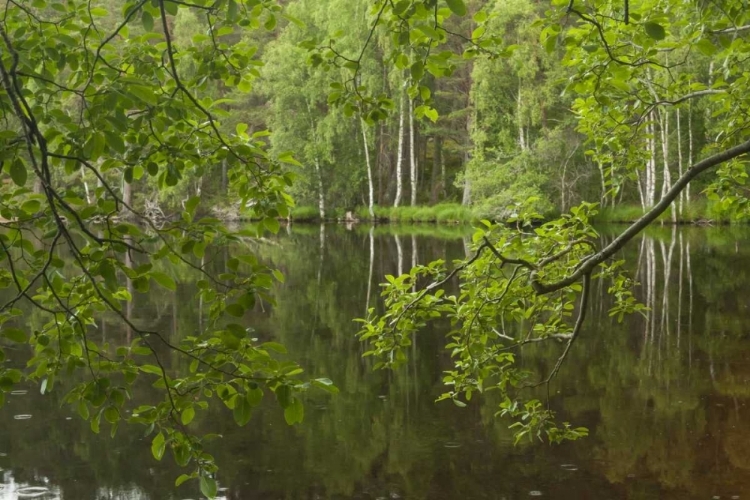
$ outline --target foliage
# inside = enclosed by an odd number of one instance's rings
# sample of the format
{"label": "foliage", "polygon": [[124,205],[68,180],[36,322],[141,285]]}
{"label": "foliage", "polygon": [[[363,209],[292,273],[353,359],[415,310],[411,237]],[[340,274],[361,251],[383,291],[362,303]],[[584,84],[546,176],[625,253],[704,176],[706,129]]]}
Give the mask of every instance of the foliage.
{"label": "foliage", "polygon": [[[273,394],[290,425],[303,420],[302,394],[310,387],[336,391],[328,379],[302,380],[300,366],[283,358],[283,345],[260,341],[238,321],[258,298],[271,301],[267,291],[284,276],[258,261],[251,251],[237,252],[217,274],[207,264],[212,253],[229,244],[279,230],[278,216],[287,216],[292,202],[286,191],[291,178],[281,170],[281,163],[297,163],[289,153],[270,154],[264,131],[248,132],[246,124],[238,124],[232,134],[224,132],[225,100],[213,97],[214,87],[247,91],[258,74],[257,46],[232,38],[238,26],[271,28],[282,9],[273,2],[173,2],[169,0],[112,2],[40,1],[6,4],[0,33],[3,48],[0,63],[1,157],[5,177],[0,208],[2,217],[0,286],[10,293],[0,308],[3,341],[30,346],[26,371],[0,365],[0,401],[25,377],[40,384],[42,393],[65,389],[64,402],[75,408],[97,434],[105,426],[113,437],[122,421],[145,425],[153,456],[160,461],[168,451],[179,465],[193,467],[176,482],[196,478],[205,497],[216,496],[216,463],[189,424],[216,399],[231,409],[238,425],[245,425],[261,400]],[[200,192],[183,200],[180,219],[157,224],[130,200],[131,186],[147,183],[162,193],[204,176],[224,163],[234,197],[261,222],[252,230],[232,231],[216,219],[199,216]],[[198,299],[207,310],[206,321],[182,339],[171,339],[167,332],[137,326],[132,320],[129,301],[157,286],[174,292],[180,285],[174,275],[160,270],[164,262],[177,263],[198,282]],[[105,312],[116,315],[136,336],[129,344],[112,344],[95,338],[96,319]],[[177,37],[178,20],[190,13],[205,20],[205,28],[189,37]],[[135,400],[132,386],[141,378],[160,389],[160,400]],[[44,321],[31,332],[23,328],[26,306],[44,313]],[[190,369],[169,370],[164,360],[170,352],[184,358]],[[10,351],[0,349],[3,361]]]}

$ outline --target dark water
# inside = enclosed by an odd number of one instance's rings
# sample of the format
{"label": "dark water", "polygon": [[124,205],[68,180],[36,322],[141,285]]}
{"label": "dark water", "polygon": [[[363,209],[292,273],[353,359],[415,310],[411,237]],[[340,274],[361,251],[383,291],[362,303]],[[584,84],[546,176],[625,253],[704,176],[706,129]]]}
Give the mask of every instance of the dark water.
{"label": "dark water", "polygon": [[[463,257],[465,231],[444,228],[433,235],[428,228],[391,230],[359,228],[297,226],[273,241],[255,244],[259,252],[286,272],[287,282],[276,290],[277,306],[259,303],[245,321],[256,328],[258,337],[281,341],[312,376],[331,377],[342,391],[337,397],[311,393],[303,425],[288,428],[274,403],[261,407],[247,427],[237,428],[230,413],[218,405],[195,416],[196,429],[224,434],[211,447],[221,466],[219,480],[224,498],[519,499],[538,497],[560,499],[750,499],[750,325],[750,230],[729,228],[660,229],[633,243],[624,253],[641,283],[637,296],[653,309],[647,318],[635,316],[620,324],[608,317],[604,287],[596,288],[587,328],[552,385],[552,404],[564,419],[590,428],[590,438],[558,446],[526,442],[514,448],[506,421],[493,418],[498,402],[490,397],[474,399],[467,409],[433,401],[442,391],[439,374],[451,364],[441,348],[441,330],[419,334],[410,363],[395,373],[372,372],[354,335],[358,327],[351,320],[377,304],[379,278],[436,258]],[[61,407],[62,389],[41,397],[38,387],[26,387],[27,392],[10,395],[0,414],[0,500],[39,494],[45,499],[199,499],[199,493],[189,484],[175,489],[172,484],[180,471],[170,460],[155,462],[140,428],[121,429],[113,440],[105,430],[98,436],[67,407]],[[173,295],[160,290],[149,296],[137,296],[131,312],[137,322],[159,328],[174,340],[193,333],[203,316],[193,284],[186,280]],[[521,363],[542,367],[558,357],[560,345],[526,352]],[[129,333],[106,317],[99,323],[98,334],[115,344],[128,342]],[[214,256],[211,265],[220,270],[231,250]],[[9,351],[9,358],[19,360],[29,353]],[[145,385],[137,389],[144,398],[153,390]],[[180,279],[179,268],[165,270]],[[604,239],[615,230],[603,227]]]}

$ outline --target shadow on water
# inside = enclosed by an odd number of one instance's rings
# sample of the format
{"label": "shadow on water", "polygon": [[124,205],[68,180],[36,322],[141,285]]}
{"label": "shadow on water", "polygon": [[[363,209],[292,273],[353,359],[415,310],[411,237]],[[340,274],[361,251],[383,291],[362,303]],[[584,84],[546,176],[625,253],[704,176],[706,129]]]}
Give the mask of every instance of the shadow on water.
{"label": "shadow on water", "polygon": [[[441,373],[451,362],[441,347],[448,324],[440,323],[417,336],[409,362],[397,372],[373,372],[363,346],[354,337],[358,325],[352,321],[370,307],[381,308],[379,284],[383,277],[438,258],[449,260],[466,256],[467,229],[418,227],[347,228],[330,226],[293,226],[271,241],[250,242],[263,258],[282,269],[288,279],[275,289],[276,305],[261,301],[243,318],[259,338],[281,341],[311,375],[332,378],[342,391],[336,398],[314,392],[308,397],[304,424],[290,429],[273,401],[260,407],[247,427],[237,428],[229,411],[217,404],[196,415],[195,429],[224,435],[210,445],[220,464],[221,495],[228,499],[269,498],[491,498],[622,499],[743,498],[750,496],[750,337],[747,332],[750,261],[750,231],[742,229],[658,228],[628,247],[623,254],[637,282],[637,297],[651,309],[646,315],[626,318],[620,323],[608,315],[607,283],[596,283],[589,323],[551,388],[552,404],[563,419],[590,427],[591,437],[560,446],[526,442],[514,447],[506,421],[493,418],[499,402],[489,393],[463,409],[433,400],[442,392]],[[169,458],[155,463],[140,428],[121,429],[115,438],[93,434],[87,423],[61,404],[64,387],[42,397],[37,387],[26,387],[11,395],[0,413],[0,500],[20,498],[109,499],[179,499],[200,497],[191,486],[172,487],[179,471]],[[127,312],[136,323],[160,329],[174,341],[193,333],[205,316],[186,273],[178,267],[162,269],[182,282],[175,293],[137,294]],[[131,334],[112,318],[100,319],[95,334],[116,345],[127,343]],[[521,363],[547,369],[562,347],[550,344],[524,353]],[[233,251],[230,247],[206,256],[205,264],[220,271]],[[10,362],[21,365],[28,351],[8,351]],[[140,398],[149,398],[154,391],[146,381],[136,388]],[[172,356],[170,370],[188,369],[184,361]],[[42,324],[41,314],[31,312],[29,328]],[[615,230],[602,227],[603,239],[612,239]]]}

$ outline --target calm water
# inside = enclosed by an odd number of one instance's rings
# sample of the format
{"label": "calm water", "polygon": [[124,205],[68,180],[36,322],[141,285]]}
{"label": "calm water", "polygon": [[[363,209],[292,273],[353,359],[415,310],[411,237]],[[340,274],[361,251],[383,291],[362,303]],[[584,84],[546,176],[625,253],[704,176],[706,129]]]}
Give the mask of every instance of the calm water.
{"label": "calm water", "polygon": [[[527,442],[514,448],[506,421],[493,419],[498,400],[475,398],[467,409],[433,401],[442,390],[439,374],[451,364],[441,349],[441,328],[419,335],[411,361],[397,373],[372,372],[354,335],[358,327],[351,320],[377,304],[380,277],[437,258],[464,257],[464,231],[444,228],[432,235],[427,228],[384,229],[296,226],[273,241],[258,244],[257,251],[286,272],[286,284],[277,288],[277,306],[261,303],[245,319],[262,338],[282,341],[313,376],[331,377],[341,389],[340,395],[310,394],[303,425],[288,428],[274,403],[262,407],[245,428],[238,428],[221,404],[195,417],[196,429],[224,434],[212,447],[221,467],[219,478],[226,499],[284,498],[441,499],[523,499],[537,497],[560,499],[673,499],[750,498],[750,325],[750,230],[729,228],[660,229],[633,243],[625,252],[640,283],[637,296],[653,309],[648,317],[633,317],[620,324],[608,317],[604,288],[596,288],[587,328],[555,381],[552,404],[567,421],[590,427],[590,438],[558,446]],[[40,494],[42,499],[183,499],[200,497],[190,484],[175,490],[172,483],[180,471],[169,459],[154,461],[141,428],[121,429],[116,438],[92,434],[87,424],[61,403],[62,389],[41,397],[38,387],[24,387],[0,411],[0,500]],[[173,295],[160,290],[150,296],[138,295],[130,313],[137,322],[161,329],[175,340],[192,333],[202,319],[201,305],[194,301],[195,285],[184,281]],[[551,345],[525,354],[522,363],[543,367],[557,358],[561,346]],[[98,334],[115,344],[127,342],[130,334],[106,317],[99,323]],[[221,270],[230,250],[214,256],[211,266]],[[19,361],[28,353],[16,351],[8,356]],[[145,398],[151,390],[146,384],[138,389]],[[605,239],[615,228],[601,228]],[[165,269],[179,279],[180,269]]]}

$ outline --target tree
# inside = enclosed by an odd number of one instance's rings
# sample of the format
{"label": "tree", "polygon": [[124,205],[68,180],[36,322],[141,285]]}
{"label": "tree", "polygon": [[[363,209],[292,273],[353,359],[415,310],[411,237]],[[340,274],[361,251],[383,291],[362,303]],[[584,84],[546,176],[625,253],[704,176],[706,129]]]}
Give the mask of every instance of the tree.
{"label": "tree", "polygon": [[[285,191],[291,181],[280,165],[297,163],[290,154],[270,155],[263,130],[249,134],[245,125],[228,134],[222,125],[227,100],[216,98],[215,88],[248,91],[258,75],[255,45],[233,36],[238,27],[273,29],[283,12],[273,1],[175,2],[169,0],[110,2],[36,0],[6,3],[1,27],[0,95],[3,186],[0,283],[9,295],[0,307],[3,340],[31,346],[26,374],[5,364],[0,366],[0,401],[24,375],[40,384],[42,392],[65,389],[64,402],[74,406],[95,432],[108,425],[114,436],[121,421],[146,425],[154,457],[159,460],[170,449],[177,464],[193,468],[176,482],[195,478],[206,497],[216,496],[215,462],[188,426],[198,412],[207,409],[209,399],[219,399],[232,411],[238,424],[244,425],[263,397],[274,393],[290,425],[304,418],[299,394],[312,385],[335,392],[330,380],[300,381],[301,367],[277,357],[284,347],[272,342],[261,343],[235,321],[260,297],[269,301],[268,289],[284,276],[259,262],[251,252],[239,252],[226,260],[226,269],[214,273],[204,259],[218,248],[280,228],[276,217],[286,217],[293,202]],[[233,232],[216,219],[202,216],[201,198],[190,192],[179,220],[156,222],[131,200],[129,186],[147,181],[162,193],[183,182],[199,180],[219,165],[226,165],[232,193],[260,222],[254,231]],[[173,262],[199,283],[201,303],[206,312],[205,323],[183,339],[171,339],[169,333],[144,329],[133,322],[124,303],[153,285],[175,290],[179,282],[159,266],[165,261]],[[94,337],[95,318],[106,310],[115,315],[134,333],[131,345],[114,347]],[[161,402],[131,400],[131,386],[144,377],[161,389]],[[19,326],[28,309],[44,312],[44,322],[31,333]],[[190,16],[204,28],[190,35],[176,32]],[[166,360],[174,352],[189,365],[189,370],[174,369]],[[0,347],[0,360],[12,356]]]}
{"label": "tree", "polygon": [[[474,237],[474,254],[449,269],[442,260],[414,268],[409,274],[389,278],[384,290],[387,309],[381,316],[371,310],[360,334],[383,369],[404,362],[414,333],[439,316],[450,318],[453,328],[447,345],[455,364],[443,379],[449,390],[441,397],[463,407],[474,393],[495,390],[503,395],[498,414],[514,417],[517,438],[544,436],[554,442],[581,437],[587,430],[558,422],[547,404],[527,395],[530,388],[548,385],[567,357],[584,323],[592,279],[603,280],[616,301],[609,314],[617,317],[644,309],[631,294],[633,279],[621,271],[622,261],[615,260],[618,251],[668,209],[695,178],[711,169],[718,174],[708,191],[726,207],[747,207],[743,186],[747,175],[746,153],[750,152],[750,127],[745,117],[749,106],[746,52],[750,47],[746,34],[749,14],[740,1],[719,6],[686,4],[666,0],[621,3],[556,0],[542,25],[541,40],[547,51],[564,50],[563,64],[571,68],[566,92],[573,92],[579,130],[587,136],[590,154],[602,168],[605,185],[615,190],[648,165],[647,195],[657,194],[657,140],[664,146],[661,197],[634,223],[601,249],[594,244],[597,234],[589,222],[597,206],[585,202],[558,219],[545,222],[533,208],[534,198],[512,204],[502,225],[485,221]],[[667,112],[707,98],[711,109],[711,135],[698,160],[671,182],[667,138]],[[562,350],[550,373],[537,374],[516,364],[516,354],[528,344],[562,342]],[[381,2],[383,11],[392,15],[390,29],[407,19],[412,29],[433,19],[417,7],[405,12]],[[446,35],[437,16],[431,32],[423,28],[429,47],[440,46]],[[691,71],[706,56],[712,60],[707,82]],[[460,280],[460,293],[448,296],[442,286],[455,276]],[[493,43],[478,42],[473,37],[467,44],[474,54],[493,48]],[[454,14],[466,13],[463,1],[446,2]],[[524,132],[519,133],[520,148],[529,147]],[[714,62],[722,66],[718,77]]]}

